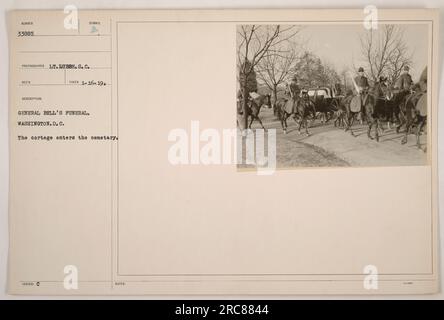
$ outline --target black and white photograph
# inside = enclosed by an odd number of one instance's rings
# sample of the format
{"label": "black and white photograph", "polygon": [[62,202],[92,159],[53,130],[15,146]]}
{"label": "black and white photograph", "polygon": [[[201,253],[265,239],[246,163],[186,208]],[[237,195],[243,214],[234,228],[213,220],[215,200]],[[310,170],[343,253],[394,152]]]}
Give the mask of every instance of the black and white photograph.
{"label": "black and white photograph", "polygon": [[310,167],[414,166],[427,164],[428,127],[427,110],[427,81],[429,54],[428,35],[429,25],[419,23],[397,24],[382,22],[368,26],[363,22],[352,24],[316,24],[302,25],[292,24],[270,25],[237,25],[237,127],[243,132],[242,136],[255,133],[257,129],[276,130],[276,168]]}

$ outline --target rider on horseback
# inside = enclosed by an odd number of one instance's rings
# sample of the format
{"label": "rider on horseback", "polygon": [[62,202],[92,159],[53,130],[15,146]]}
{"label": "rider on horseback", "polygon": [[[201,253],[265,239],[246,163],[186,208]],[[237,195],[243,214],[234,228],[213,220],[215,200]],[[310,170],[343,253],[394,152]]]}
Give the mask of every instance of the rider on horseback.
{"label": "rider on horseback", "polygon": [[409,73],[409,67],[405,66],[401,75],[397,80],[394,85],[394,89],[400,91],[398,92],[402,92],[409,93],[412,87],[413,83],[412,77]]}
{"label": "rider on horseback", "polygon": [[367,77],[365,76],[363,67],[360,67],[358,70],[358,76],[355,77],[354,80],[357,86],[357,94],[361,94],[366,93],[370,86],[369,87],[369,83]]}
{"label": "rider on horseback", "polygon": [[297,77],[298,76],[294,75],[291,80],[291,81],[287,83],[286,88],[286,95],[289,96],[290,99],[294,101],[299,97],[300,92],[300,88],[297,83]]}
{"label": "rider on horseback", "polygon": [[426,67],[421,74],[419,82],[419,85],[422,92],[427,92],[427,67]]}
{"label": "rider on horseback", "polygon": [[403,103],[408,99],[409,99],[409,95],[410,95],[413,88],[413,81],[411,76],[409,73],[409,68],[408,66],[404,66],[403,71],[399,78],[396,81],[393,88],[394,88],[394,93],[397,94],[397,100]]}
{"label": "rider on horseback", "polygon": [[379,81],[374,85],[372,92],[377,98],[384,98],[386,97],[388,88],[387,84],[388,78],[382,75],[379,77]]}
{"label": "rider on horseback", "polygon": [[358,74],[353,80],[355,92],[355,95],[351,102],[351,110],[354,112],[359,112],[361,120],[362,121],[364,117],[362,110],[368,96],[369,87],[369,83],[367,78],[364,73],[364,68],[359,66]]}

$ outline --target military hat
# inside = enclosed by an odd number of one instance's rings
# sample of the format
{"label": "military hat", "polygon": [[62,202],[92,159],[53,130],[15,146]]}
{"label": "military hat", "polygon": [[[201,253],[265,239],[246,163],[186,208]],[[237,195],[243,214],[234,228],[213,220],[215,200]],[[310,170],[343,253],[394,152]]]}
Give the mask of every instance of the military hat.
{"label": "military hat", "polygon": [[364,72],[364,68],[363,67],[359,67],[358,72]]}
{"label": "military hat", "polygon": [[403,70],[405,71],[409,71],[409,69],[410,71],[409,66],[404,66]]}

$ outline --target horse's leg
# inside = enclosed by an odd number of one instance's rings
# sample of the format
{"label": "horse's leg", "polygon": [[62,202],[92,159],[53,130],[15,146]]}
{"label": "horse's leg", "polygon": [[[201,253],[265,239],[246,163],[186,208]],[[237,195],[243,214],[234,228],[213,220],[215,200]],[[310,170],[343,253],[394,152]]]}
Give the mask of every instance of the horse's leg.
{"label": "horse's leg", "polygon": [[[401,144],[406,144],[408,140],[408,132],[407,129],[401,141]],[[406,126],[408,125],[407,123]]]}
{"label": "horse's leg", "polygon": [[418,150],[419,149],[421,148],[420,143],[420,135],[421,131],[424,126],[426,122],[426,117],[419,116],[420,118],[421,119],[417,129],[416,136],[416,141]]}
{"label": "horse's leg", "polygon": [[259,117],[258,115],[256,118],[259,123],[264,131],[265,130],[266,130],[260,118]]}
{"label": "horse's leg", "polygon": [[397,112],[396,106],[392,105],[390,109],[390,121],[392,125],[392,128],[395,128],[399,122],[399,120]]}
{"label": "horse's leg", "polygon": [[315,123],[316,119],[316,111],[312,108],[310,111],[312,117],[311,121],[311,125],[313,125]]}
{"label": "horse's leg", "polygon": [[354,123],[355,119],[357,115],[357,113],[352,112],[351,115],[351,119],[349,121],[349,128],[351,135],[355,137],[354,133],[353,132],[352,127]]}
{"label": "horse's leg", "polygon": [[391,123],[393,123],[393,107],[391,106],[391,102],[387,102],[385,106],[386,119],[385,119],[387,123],[387,130],[390,130],[391,128]]}
{"label": "horse's leg", "polygon": [[342,127],[345,128],[348,126],[348,115],[347,111],[342,111],[341,114]]}
{"label": "horse's leg", "polygon": [[284,131],[285,135],[287,133],[288,123],[287,125],[287,120],[289,116],[289,114],[288,113],[284,111],[284,114],[283,119],[285,128]]}
{"label": "horse's leg", "polygon": [[332,115],[330,118],[329,116],[330,112],[328,110],[326,113],[326,120],[325,124],[329,124],[327,123],[332,119]]}
{"label": "horse's leg", "polygon": [[398,117],[399,121],[397,126],[396,127],[396,133],[399,133],[401,128],[406,122],[406,118],[403,112],[401,110],[398,115]]}
{"label": "horse's leg", "polygon": [[284,134],[286,134],[285,118],[285,112],[281,112],[280,117],[281,124]]}
{"label": "horse's leg", "polygon": [[401,141],[401,144],[406,144],[408,140],[408,135],[411,129],[412,124],[412,120],[407,114],[406,121],[406,125],[405,123],[406,129],[405,134]]}
{"label": "horse's leg", "polygon": [[338,113],[338,119],[337,117],[338,123],[338,127],[341,128],[344,126],[343,114],[340,110]]}
{"label": "horse's leg", "polygon": [[401,110],[399,106],[395,106],[393,109],[392,113],[393,121],[394,124],[398,123],[398,125],[401,121],[400,118]]}
{"label": "horse's leg", "polygon": [[306,135],[308,136],[310,135],[308,129],[308,123],[307,116],[306,118],[305,116],[303,121],[305,122],[305,127]]}
{"label": "horse's leg", "polygon": [[351,122],[353,114],[352,112],[347,112],[346,117],[347,121],[346,126],[344,130],[344,131],[348,131],[349,130],[351,126]]}
{"label": "horse's leg", "polygon": [[[293,115],[293,120],[295,121],[296,125],[300,127],[300,126],[302,119],[299,120],[298,117],[298,115],[296,111]],[[300,131],[299,129],[299,133],[300,135]]]}
{"label": "horse's leg", "polygon": [[248,127],[250,130],[255,117],[253,116],[255,115],[251,115],[251,120]]}
{"label": "horse's leg", "polygon": [[368,116],[367,117],[367,121],[368,127],[367,134],[369,139],[373,140],[373,137],[371,135],[371,130],[374,123],[373,118]]}
{"label": "horse's leg", "polygon": [[[298,133],[299,134],[301,134],[301,128],[303,124],[304,119],[303,116],[299,122]],[[295,120],[296,122],[296,119]]]}
{"label": "horse's leg", "polygon": [[379,141],[379,120],[377,117],[375,120],[375,138],[378,143]]}
{"label": "horse's leg", "polygon": [[[383,126],[379,121],[379,119],[380,118],[376,117],[378,132],[381,136],[385,131],[385,130]],[[388,130],[389,128],[389,121],[388,123]]]}

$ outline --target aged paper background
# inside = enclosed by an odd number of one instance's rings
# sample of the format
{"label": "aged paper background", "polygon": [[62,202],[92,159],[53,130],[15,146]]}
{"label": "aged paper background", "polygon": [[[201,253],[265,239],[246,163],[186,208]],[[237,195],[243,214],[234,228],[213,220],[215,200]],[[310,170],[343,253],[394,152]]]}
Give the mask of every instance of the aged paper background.
{"label": "aged paper background", "polygon": [[[166,161],[168,147],[167,134],[173,128],[187,128],[192,120],[199,120],[204,127],[232,128],[235,114],[226,106],[235,105],[235,22],[203,23],[139,23],[148,19],[170,20],[173,13],[134,12],[84,12],[82,18],[96,15],[104,21],[120,20],[109,25],[114,41],[110,41],[112,73],[112,109],[102,101],[111,98],[106,92],[75,96],[82,104],[97,98],[97,108],[85,128],[81,121],[77,124],[85,133],[114,133],[119,135],[119,144],[88,144],[68,143],[23,145],[12,142],[11,185],[11,293],[67,293],[57,282],[66,264],[76,264],[82,273],[81,293],[364,293],[362,286],[362,268],[368,264],[377,265],[381,275],[380,293],[409,293],[434,292],[437,272],[436,249],[436,198],[432,201],[432,177],[437,175],[431,166],[394,168],[331,169],[280,171],[268,177],[237,171],[234,166],[202,166],[174,167]],[[182,13],[179,18],[192,21],[199,20],[279,21],[298,18],[301,12],[286,11]],[[431,136],[432,164],[436,166],[436,117],[432,117]],[[418,13],[384,12],[387,19],[416,17]],[[40,281],[40,288],[24,288],[17,284],[21,281]],[[199,80],[208,78],[215,67],[219,76],[210,83]],[[335,17],[352,18],[356,13],[335,12]],[[327,19],[332,13],[316,14],[316,19]],[[125,288],[115,287],[115,281],[126,282]],[[19,63],[20,56],[12,56],[11,64]],[[20,94],[19,89],[11,91],[13,100]],[[170,61],[167,65],[158,65],[161,58]],[[55,99],[64,92],[50,92]],[[267,189],[273,190],[281,197],[273,197]],[[165,281],[162,275],[168,275],[173,281]],[[315,12],[303,14],[305,20]],[[49,21],[55,13],[47,13]],[[213,88],[218,87],[217,100]],[[433,83],[436,91],[436,74]]]}

